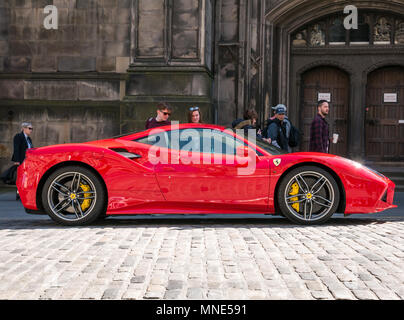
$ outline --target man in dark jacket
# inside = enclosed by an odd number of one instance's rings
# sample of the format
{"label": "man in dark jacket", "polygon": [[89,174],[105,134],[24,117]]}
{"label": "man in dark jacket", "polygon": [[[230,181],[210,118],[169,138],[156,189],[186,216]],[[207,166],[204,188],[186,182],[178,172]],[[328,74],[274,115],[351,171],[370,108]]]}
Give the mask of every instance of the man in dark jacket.
{"label": "man in dark jacket", "polygon": [[285,121],[286,113],[286,107],[283,105],[278,105],[275,110],[275,116],[269,125],[267,133],[269,138],[271,139],[273,145],[285,151],[289,151],[289,133],[287,127],[287,122]]}
{"label": "man in dark jacket", "polygon": [[19,165],[24,161],[27,149],[33,148],[33,145],[31,137],[30,137],[32,133],[33,129],[33,127],[31,123],[24,122],[21,126],[22,127],[22,131],[14,136],[13,144],[14,146],[14,150],[13,154],[12,159],[15,165]]}
{"label": "man in dark jacket", "polygon": [[[14,136],[13,144],[14,148],[13,154],[12,156],[12,160],[14,164],[20,166],[25,159],[27,149],[33,148],[33,145],[31,137],[30,137],[32,133],[33,129],[33,127],[31,123],[25,122],[21,124],[22,131]],[[19,194],[17,189],[16,200],[20,199],[19,198]]]}
{"label": "man in dark jacket", "polygon": [[330,140],[329,135],[329,125],[325,118],[329,113],[329,103],[324,100],[320,100],[317,106],[318,112],[311,125],[310,136],[310,144],[309,151],[313,152],[328,153],[329,151]]}
{"label": "man in dark jacket", "polygon": [[150,129],[169,125],[172,123],[168,120],[171,115],[172,111],[172,107],[169,104],[162,102],[157,105],[157,116],[155,117],[150,118],[146,121],[145,128],[146,129]]}

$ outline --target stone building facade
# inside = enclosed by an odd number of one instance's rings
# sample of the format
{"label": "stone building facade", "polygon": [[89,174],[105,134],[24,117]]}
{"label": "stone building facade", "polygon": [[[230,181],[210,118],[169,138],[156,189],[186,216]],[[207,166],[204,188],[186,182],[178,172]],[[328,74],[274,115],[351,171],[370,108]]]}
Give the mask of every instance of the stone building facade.
{"label": "stone building facade", "polygon": [[[307,150],[309,124],[315,113],[315,103],[321,96],[331,100],[330,122],[332,131],[340,134],[340,143],[332,148],[333,153],[358,159],[377,161],[403,161],[404,154],[404,0],[367,1],[363,0],[78,0],[0,0],[0,169],[8,166],[12,151],[12,139],[22,121],[31,121],[35,127],[33,138],[35,146],[93,140],[142,129],[146,119],[154,115],[156,102],[167,101],[174,107],[173,120],[185,121],[187,108],[193,105],[200,105],[206,122],[228,125],[248,107],[255,107],[260,115],[260,122],[264,123],[274,104],[283,103],[288,106],[289,118],[306,133],[300,150]],[[359,30],[347,30],[342,27],[346,5],[355,5],[359,10]],[[47,15],[44,11],[46,5],[54,5],[58,10],[58,30],[47,30],[42,23]]]}

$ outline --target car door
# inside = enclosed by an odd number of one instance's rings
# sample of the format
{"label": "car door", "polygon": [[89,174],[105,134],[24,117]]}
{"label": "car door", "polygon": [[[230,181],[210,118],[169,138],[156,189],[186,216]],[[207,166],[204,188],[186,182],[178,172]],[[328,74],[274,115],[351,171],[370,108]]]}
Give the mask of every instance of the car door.
{"label": "car door", "polygon": [[[183,129],[160,133],[161,137],[151,137],[152,141],[157,141],[153,151],[150,147],[148,165],[153,164],[158,183],[168,205],[178,208],[184,207],[184,210],[221,210],[229,212],[265,212],[268,207],[269,177],[269,167],[267,159],[261,159],[254,150],[250,148],[252,158],[237,156],[237,148],[249,148],[245,143],[226,132],[214,129],[199,128],[197,129]],[[158,143],[165,140],[165,143]],[[159,161],[155,161],[157,157]]]}

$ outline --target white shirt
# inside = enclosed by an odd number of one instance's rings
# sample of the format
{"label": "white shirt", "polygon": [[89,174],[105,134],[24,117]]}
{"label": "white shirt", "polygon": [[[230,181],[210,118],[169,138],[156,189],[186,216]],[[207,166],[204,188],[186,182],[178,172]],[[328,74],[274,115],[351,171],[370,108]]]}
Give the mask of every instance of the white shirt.
{"label": "white shirt", "polygon": [[24,135],[27,142],[28,148],[28,149],[32,148],[32,144],[29,142],[28,135],[25,134],[25,131],[24,134]]}

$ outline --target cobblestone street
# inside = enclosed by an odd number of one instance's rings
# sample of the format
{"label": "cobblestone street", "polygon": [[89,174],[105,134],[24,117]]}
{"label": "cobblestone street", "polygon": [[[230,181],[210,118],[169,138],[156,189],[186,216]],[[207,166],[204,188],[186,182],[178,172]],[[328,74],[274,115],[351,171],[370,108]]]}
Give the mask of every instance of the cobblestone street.
{"label": "cobblestone street", "polygon": [[296,226],[281,218],[261,219],[227,219],[223,220],[207,219],[162,219],[155,217],[151,219],[108,219],[90,227],[76,228],[61,227],[49,220],[0,220],[0,299],[404,299],[404,221],[391,219],[333,219],[327,225],[311,227]]}

